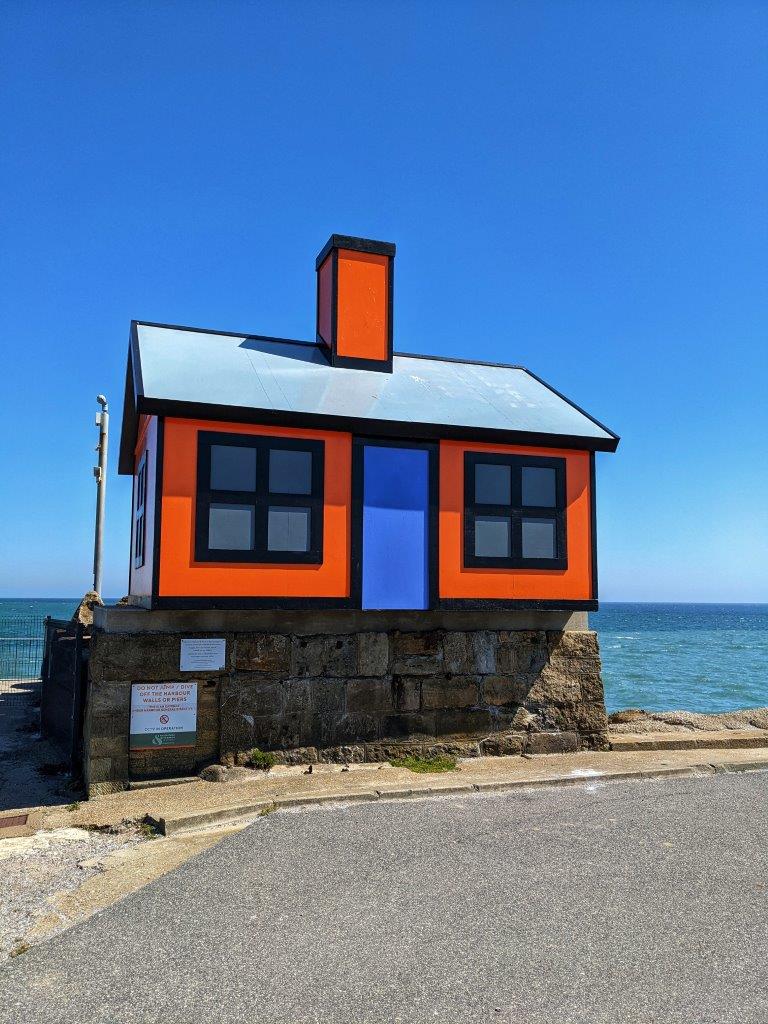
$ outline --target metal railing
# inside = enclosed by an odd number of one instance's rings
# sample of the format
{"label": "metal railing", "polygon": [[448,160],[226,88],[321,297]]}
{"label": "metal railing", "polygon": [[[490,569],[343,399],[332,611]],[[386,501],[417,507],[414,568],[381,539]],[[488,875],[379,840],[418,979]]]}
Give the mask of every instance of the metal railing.
{"label": "metal railing", "polygon": [[45,617],[27,614],[15,616],[0,616],[0,714],[19,710],[39,699],[40,694],[41,672],[45,643]]}

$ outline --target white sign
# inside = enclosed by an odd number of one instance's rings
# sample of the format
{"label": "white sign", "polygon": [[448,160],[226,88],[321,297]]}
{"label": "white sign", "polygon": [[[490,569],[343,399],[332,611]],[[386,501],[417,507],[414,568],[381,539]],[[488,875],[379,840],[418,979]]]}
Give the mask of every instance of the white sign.
{"label": "white sign", "polygon": [[161,683],[133,683],[131,691],[130,748],[134,750],[162,747],[194,747],[196,740],[197,683],[186,681]]}
{"label": "white sign", "polygon": [[196,639],[181,639],[180,670],[197,672],[224,669],[226,657],[226,639],[196,638]]}

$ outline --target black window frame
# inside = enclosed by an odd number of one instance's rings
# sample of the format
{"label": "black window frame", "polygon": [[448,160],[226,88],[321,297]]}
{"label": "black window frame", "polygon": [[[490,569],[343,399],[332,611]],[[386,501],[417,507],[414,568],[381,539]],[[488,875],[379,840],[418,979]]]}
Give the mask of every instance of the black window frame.
{"label": "black window frame", "polygon": [[146,555],[146,501],[148,450],[145,449],[140,460],[135,474],[136,486],[134,512],[134,556],[133,565],[135,569],[141,568],[145,563]]}
{"label": "black window frame", "polygon": [[[467,451],[464,460],[464,565],[468,568],[529,569],[547,569],[560,571],[567,568],[566,459],[557,457],[512,455]],[[511,519],[511,532],[510,553],[509,557],[475,556],[475,519],[479,516],[499,516]],[[476,503],[475,498],[475,467],[479,464],[496,464],[510,467],[511,483],[511,503],[507,505]],[[522,523],[524,519],[555,519],[556,558],[523,558],[522,553]],[[522,472],[524,468],[547,468],[555,470],[555,491],[556,503],[554,507],[536,506],[524,506],[522,502]]]}
{"label": "black window frame", "polygon": [[[323,564],[324,468],[325,442],[318,440],[200,430],[198,437],[195,530],[195,560],[201,562],[264,564]],[[209,512],[212,503],[254,505],[255,513],[253,550],[208,548]],[[210,488],[211,450],[213,445],[245,447],[256,450],[256,491],[235,491]],[[267,550],[269,506],[310,508],[310,529],[309,546],[307,552],[271,551]],[[269,449],[307,452],[312,453],[311,494],[289,494],[269,491]]]}

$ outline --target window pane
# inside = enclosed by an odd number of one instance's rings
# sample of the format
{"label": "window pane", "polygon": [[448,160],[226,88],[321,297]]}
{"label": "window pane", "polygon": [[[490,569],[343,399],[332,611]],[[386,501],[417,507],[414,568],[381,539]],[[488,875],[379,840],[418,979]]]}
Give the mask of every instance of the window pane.
{"label": "window pane", "polygon": [[268,518],[268,536],[267,547],[270,552],[305,552],[309,550],[310,527],[310,509],[306,508],[286,507],[273,507],[269,507]]}
{"label": "window pane", "polygon": [[214,489],[236,491],[254,491],[256,487],[256,452],[255,448],[237,446],[233,445],[215,445],[211,445],[211,464],[210,487]]}
{"label": "window pane", "polygon": [[302,494],[311,494],[312,486],[312,452],[280,449],[271,449],[269,460],[269,489],[271,493]]}
{"label": "window pane", "polygon": [[553,468],[522,467],[522,502],[524,506],[556,507],[556,472]]}
{"label": "window pane", "polygon": [[556,525],[554,520],[544,519],[522,519],[522,558],[555,558],[557,554],[556,549]]}
{"label": "window pane", "polygon": [[511,503],[511,468],[507,465],[477,463],[475,467],[475,502],[485,504],[507,505]]}
{"label": "window pane", "polygon": [[506,517],[479,516],[475,517],[475,557],[509,557],[511,549],[510,537],[511,533],[511,520]]}
{"label": "window pane", "polygon": [[209,549],[252,550],[254,542],[255,506],[234,504],[212,503],[209,512]]}

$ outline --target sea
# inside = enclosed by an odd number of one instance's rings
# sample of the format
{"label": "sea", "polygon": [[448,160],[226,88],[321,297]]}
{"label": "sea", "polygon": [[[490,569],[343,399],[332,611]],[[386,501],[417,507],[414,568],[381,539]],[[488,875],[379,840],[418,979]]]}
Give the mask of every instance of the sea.
{"label": "sea", "polygon": [[[599,633],[607,709],[612,711],[630,707],[654,711],[685,710],[710,713],[768,705],[768,604],[697,604],[601,603],[600,611],[589,615],[590,626]],[[77,606],[78,598],[58,599],[0,599],[0,679],[10,676],[12,659],[18,656],[19,638],[41,631],[43,617],[69,618]]]}

